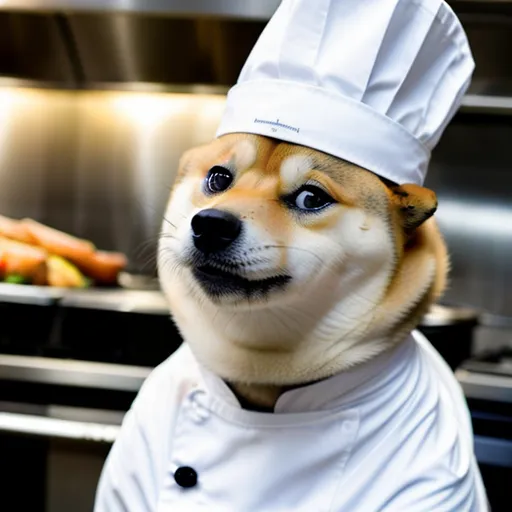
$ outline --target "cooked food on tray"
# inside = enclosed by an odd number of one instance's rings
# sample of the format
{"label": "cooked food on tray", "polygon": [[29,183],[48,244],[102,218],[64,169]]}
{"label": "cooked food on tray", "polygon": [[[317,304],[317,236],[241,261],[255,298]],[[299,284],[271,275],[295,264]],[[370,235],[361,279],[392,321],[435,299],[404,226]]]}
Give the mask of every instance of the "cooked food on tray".
{"label": "cooked food on tray", "polygon": [[88,287],[92,284],[115,284],[119,273],[127,266],[127,258],[123,253],[98,251],[92,242],[78,238],[30,219],[15,220],[0,215],[0,278],[5,282],[78,288]]}

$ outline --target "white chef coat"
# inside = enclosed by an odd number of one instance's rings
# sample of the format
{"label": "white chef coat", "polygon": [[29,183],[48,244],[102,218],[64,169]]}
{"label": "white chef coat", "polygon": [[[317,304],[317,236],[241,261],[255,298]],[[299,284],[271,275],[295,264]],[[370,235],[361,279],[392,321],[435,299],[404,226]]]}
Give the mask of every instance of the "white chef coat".
{"label": "white chef coat", "polygon": [[[107,460],[98,489],[95,512],[200,512],[323,512],[332,511],[483,512],[488,510],[485,492],[474,456],[471,423],[462,392],[451,371],[422,334],[415,332],[402,345],[368,363],[320,382],[286,392],[278,400],[273,414],[243,410],[224,382],[201,367],[185,344],[149,376],[125,418],[121,432]],[[191,466],[198,474],[197,486],[181,488],[174,479],[175,470],[181,466]]]}

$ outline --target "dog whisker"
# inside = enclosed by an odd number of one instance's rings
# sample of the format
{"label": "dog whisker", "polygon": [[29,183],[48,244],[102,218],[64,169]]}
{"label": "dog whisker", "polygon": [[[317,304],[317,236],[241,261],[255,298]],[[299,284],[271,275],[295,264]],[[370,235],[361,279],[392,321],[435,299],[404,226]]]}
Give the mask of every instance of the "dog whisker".
{"label": "dog whisker", "polygon": [[156,255],[159,259],[161,265],[163,270],[169,270],[169,263],[174,267],[173,271],[179,268],[179,263],[175,260],[173,252],[169,248],[163,247],[165,248],[159,248]]}
{"label": "dog whisker", "polygon": [[277,312],[271,312],[269,311],[271,317],[279,324],[284,328],[284,332],[292,332],[296,330],[297,328],[288,324],[283,316],[278,314]]}
{"label": "dog whisker", "polygon": [[141,255],[143,251],[151,249],[152,250],[153,248],[157,243],[159,239],[159,235],[151,237],[150,237],[143,242],[136,248],[135,253],[136,251],[136,256],[140,256]]}
{"label": "dog whisker", "polygon": [[164,233],[160,235],[159,239],[177,239],[176,236],[173,235],[168,233]]}
{"label": "dog whisker", "polygon": [[146,251],[151,251],[151,254],[150,258],[156,258],[155,252],[155,248],[158,244],[159,240],[163,238],[173,239],[177,238],[173,235],[168,233],[161,232],[156,235],[149,237],[136,248],[134,252],[134,255],[136,259],[143,257]]}
{"label": "dog whisker", "polygon": [[156,255],[151,255],[145,262],[142,266],[141,269],[143,272],[150,268],[151,267],[156,267]]}
{"label": "dog whisker", "polygon": [[228,330],[229,324],[234,320],[238,313],[234,312],[224,326],[224,331],[227,332]]}
{"label": "dog whisker", "polygon": [[163,216],[163,218],[164,222],[165,222],[172,227],[172,228],[177,229],[177,228],[176,224],[175,224],[169,220],[166,216]]}

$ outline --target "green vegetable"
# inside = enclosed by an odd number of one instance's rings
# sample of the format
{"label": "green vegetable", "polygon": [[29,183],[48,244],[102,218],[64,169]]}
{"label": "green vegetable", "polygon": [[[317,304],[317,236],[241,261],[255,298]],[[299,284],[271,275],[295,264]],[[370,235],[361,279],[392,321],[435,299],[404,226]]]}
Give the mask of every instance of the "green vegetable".
{"label": "green vegetable", "polygon": [[4,280],[6,283],[17,284],[28,284],[29,282],[26,278],[20,275],[16,274],[11,274],[6,276]]}
{"label": "green vegetable", "polygon": [[93,280],[91,278],[85,277],[84,276],[83,286],[81,287],[85,288],[89,288],[93,286],[94,284]]}

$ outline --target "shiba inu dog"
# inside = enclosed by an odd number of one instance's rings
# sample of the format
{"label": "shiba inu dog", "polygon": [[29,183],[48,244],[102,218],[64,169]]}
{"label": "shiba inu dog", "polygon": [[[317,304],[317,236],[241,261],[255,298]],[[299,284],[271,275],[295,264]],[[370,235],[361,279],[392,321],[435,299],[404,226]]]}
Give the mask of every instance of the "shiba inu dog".
{"label": "shiba inu dog", "polygon": [[311,149],[256,135],[229,134],[184,154],[168,205],[159,248],[159,276],[179,330],[200,363],[224,379],[249,407],[271,409],[283,390],[317,381],[362,363],[397,344],[409,334],[431,303],[440,296],[445,286],[448,264],[447,251],[433,217],[437,204],[435,193],[416,185],[396,185],[350,163]]}
{"label": "shiba inu dog", "polygon": [[474,65],[466,35],[454,12],[444,1],[329,1],[283,0],[266,26],[230,90],[214,140],[183,155],[163,223],[158,254],[159,277],[172,314],[185,343],[150,374],[126,416],[100,482],[95,512],[136,511],[316,512],[389,511],[485,511],[489,509],[475,454],[471,418],[462,390],[449,366],[415,327],[426,310],[444,291],[448,267],[447,251],[433,217],[437,206],[436,194],[420,186],[427,175],[431,154],[469,85]]}

